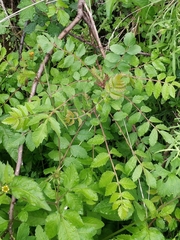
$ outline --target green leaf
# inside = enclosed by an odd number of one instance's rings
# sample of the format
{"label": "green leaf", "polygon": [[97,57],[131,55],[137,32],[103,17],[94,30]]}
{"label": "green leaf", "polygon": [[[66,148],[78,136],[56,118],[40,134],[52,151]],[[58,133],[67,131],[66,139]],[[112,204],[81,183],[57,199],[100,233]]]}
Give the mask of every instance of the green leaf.
{"label": "green leaf", "polygon": [[105,1],[106,7],[106,14],[107,18],[111,18],[112,13],[114,5],[116,1],[117,0],[107,0]]}
{"label": "green leaf", "polygon": [[124,199],[120,201],[120,207],[118,209],[118,214],[121,220],[125,220],[129,218],[132,214],[134,211],[133,204],[132,206],[131,201]]}
{"label": "green leaf", "polygon": [[166,181],[160,180],[158,180],[157,185],[158,194],[161,196],[166,197],[164,196],[169,196],[173,195],[173,199],[174,198],[180,194],[180,180],[177,176],[172,173],[168,176],[168,177]]}
{"label": "green leaf", "polygon": [[132,156],[127,162],[125,165],[125,170],[127,175],[128,175],[132,172],[136,165],[137,161],[137,157],[136,156]]}
{"label": "green leaf", "polygon": [[173,85],[171,85],[173,84],[169,85],[169,95],[173,98],[175,98],[176,94],[176,91]]}
{"label": "green leaf", "polygon": [[147,84],[145,85],[145,89],[148,96],[151,96],[154,90],[154,85],[152,80],[148,80]]}
{"label": "green leaf", "polygon": [[77,171],[74,165],[75,164],[71,164],[64,172],[63,177],[63,183],[64,187],[68,189],[69,190],[76,186],[79,182],[79,176]]}
{"label": "green leaf", "polygon": [[48,236],[46,234],[43,230],[41,226],[39,224],[36,228],[35,233],[36,239],[41,240],[49,240]]}
{"label": "green leaf", "polygon": [[[62,50],[58,50],[55,52],[54,53],[52,56],[52,62],[54,63],[55,62],[59,62],[64,56],[64,51]],[[60,72],[57,70],[56,68],[57,72]]]}
{"label": "green leaf", "polygon": [[47,136],[47,121],[46,121],[37,128],[35,130],[32,134],[32,139],[36,147],[38,147],[43,141]]}
{"label": "green leaf", "polygon": [[132,2],[136,5],[140,7],[142,7],[146,6],[149,2],[148,0],[133,0]]}
{"label": "green leaf", "polygon": [[157,75],[157,79],[160,81],[166,78],[166,74],[164,72],[162,73],[161,73]]}
{"label": "green leaf", "polygon": [[65,197],[66,202],[68,207],[70,208],[68,209],[74,210],[82,214],[83,214],[84,209],[81,195],[69,192],[68,191]]}
{"label": "green leaf", "polygon": [[145,70],[150,78],[152,78],[157,76],[157,72],[155,68],[150,64],[145,64],[144,66]]}
{"label": "green leaf", "polygon": [[67,14],[64,10],[60,9],[58,9],[57,14],[57,18],[59,22],[62,26],[66,26],[68,24],[69,20],[69,14]]}
{"label": "green leaf", "polygon": [[134,196],[129,192],[127,191],[123,191],[121,194],[124,199],[131,200],[135,200]]}
{"label": "green leaf", "polygon": [[72,145],[70,149],[71,153],[74,157],[87,158],[88,157],[87,152],[84,148],[78,145]]}
{"label": "green leaf", "polygon": [[143,227],[145,228],[140,228],[139,231],[134,234],[133,235],[133,239],[144,240],[165,240],[165,239],[162,233],[156,228],[151,228],[153,227],[147,228],[149,227]]}
{"label": "green leaf", "polygon": [[150,122],[155,123],[161,123],[162,121],[157,118],[153,116],[152,115],[149,119]]}
{"label": "green leaf", "polygon": [[171,144],[175,142],[175,140],[172,135],[165,131],[159,131],[159,132],[163,138],[167,143]]}
{"label": "green leaf", "polygon": [[75,47],[75,45],[72,39],[73,38],[68,38],[65,45],[66,50],[70,53],[71,51],[72,53]]}
{"label": "green leaf", "polygon": [[155,85],[154,86],[153,93],[155,98],[157,99],[159,97],[162,90],[162,86],[160,81],[157,81]]}
{"label": "green leaf", "polygon": [[130,33],[126,33],[125,37],[124,38],[124,44],[128,47],[135,45],[136,40],[134,35],[131,31]]}
{"label": "green leaf", "polygon": [[141,52],[141,47],[137,45],[133,45],[129,47],[127,51],[128,54],[131,55],[135,55]]}
{"label": "green leaf", "polygon": [[86,49],[85,48],[84,43],[80,43],[82,44],[79,44],[77,50],[75,51],[75,55],[80,58],[81,57],[86,53]]}
{"label": "green leaf", "polygon": [[43,35],[38,35],[37,37],[37,41],[39,45],[42,49],[44,53],[46,53],[50,52],[53,48],[53,43],[49,41],[49,39]]}
{"label": "green leaf", "polygon": [[40,114],[33,116],[33,118],[29,121],[27,125],[30,126],[34,125],[35,124],[40,123],[40,121],[48,118],[48,114],[44,113],[40,113]]}
{"label": "green leaf", "polygon": [[97,218],[92,217],[88,216],[89,217],[82,217],[84,224],[90,228],[91,229],[95,229],[97,230],[103,228],[104,224],[102,221]]}
{"label": "green leaf", "polygon": [[118,208],[118,214],[121,220],[126,220],[128,215],[129,210],[126,206],[122,205]]}
{"label": "green leaf", "polygon": [[168,83],[166,82],[165,82],[162,87],[162,96],[165,101],[169,99],[169,98],[170,92],[169,94],[170,87]]}
{"label": "green leaf", "polygon": [[127,117],[128,115],[128,114],[122,111],[118,112],[116,112],[113,117],[114,120],[116,121],[120,121]]}
{"label": "green leaf", "polygon": [[93,137],[94,138],[89,139],[87,143],[90,145],[101,145],[104,141],[104,137],[102,135],[98,134]]}
{"label": "green leaf", "polygon": [[106,187],[105,196],[109,196],[116,192],[118,184],[117,186],[117,182],[113,182],[109,183]]}
{"label": "green leaf", "polygon": [[168,216],[168,215],[172,214],[176,206],[176,204],[170,204],[168,205],[163,207],[161,211],[159,212],[159,216],[162,217]]}
{"label": "green leaf", "polygon": [[148,113],[146,112],[151,112],[152,109],[144,105],[145,106],[143,106],[139,109],[143,112]]}
{"label": "green leaf", "polygon": [[8,220],[3,219],[0,215],[0,229],[1,233],[5,231],[7,229],[8,225]]}
{"label": "green leaf", "polygon": [[79,131],[79,133],[77,137],[77,139],[83,142],[84,141],[86,141],[93,136],[93,133],[88,130],[82,129],[84,130]]}
{"label": "green leaf", "polygon": [[73,55],[69,55],[64,58],[64,62],[62,66],[64,68],[69,68],[74,62],[74,56]]}
{"label": "green leaf", "polygon": [[98,200],[98,196],[96,192],[93,190],[89,188],[87,188],[83,185],[79,185],[79,186],[77,185],[75,189],[74,187],[74,191],[79,194],[81,194],[87,199],[85,200],[90,200],[92,204],[92,201],[96,201]]}
{"label": "green leaf", "polygon": [[146,122],[144,123],[138,127],[138,136],[140,137],[144,136],[147,131],[149,130],[149,126],[150,126],[149,122]]}
{"label": "green leaf", "polygon": [[25,142],[27,147],[31,152],[34,151],[35,147],[36,147],[33,141],[32,140],[32,133],[30,130],[26,136],[26,138]]}
{"label": "green leaf", "polygon": [[149,142],[150,146],[154,146],[157,142],[158,138],[158,133],[156,129],[157,128],[153,128],[153,129],[150,134],[149,137]]}
{"label": "green leaf", "polygon": [[47,120],[49,120],[51,127],[55,132],[60,139],[60,132],[61,134],[60,125],[59,123],[55,118],[51,117]]}
{"label": "green leaf", "polygon": [[84,63],[89,66],[90,65],[96,64],[95,63],[97,59],[97,55],[94,54],[94,55],[89,56],[85,58]]}
{"label": "green leaf", "polygon": [[123,55],[124,54],[126,50],[125,49],[122,45],[118,44],[114,44],[110,46],[110,50],[114,53],[119,55]]}
{"label": "green leaf", "polygon": [[129,82],[129,78],[124,76],[124,75],[120,73],[121,74],[116,74],[113,78],[112,76],[108,82],[106,82],[105,89],[107,93],[111,96],[111,98],[115,99],[119,99],[122,98],[123,94],[124,93],[126,88],[126,84]]}
{"label": "green leaf", "polygon": [[59,226],[60,222],[60,216],[58,212],[53,212],[52,214],[48,214],[48,215],[45,221],[45,231],[47,235],[49,238],[50,239],[51,239],[56,236],[57,236]]}
{"label": "green leaf", "polygon": [[114,53],[108,53],[106,56],[106,60],[107,60],[111,63],[116,63],[120,61],[120,56]]}
{"label": "green leaf", "polygon": [[137,112],[135,113],[129,117],[128,123],[133,125],[138,122],[141,116],[141,113],[139,112]]}
{"label": "green leaf", "polygon": [[154,204],[151,200],[147,199],[143,199],[143,201],[146,205],[150,213],[152,218],[155,217],[156,217],[157,213],[157,212],[156,208]]}
{"label": "green leaf", "polygon": [[95,168],[100,167],[105,165],[109,159],[109,154],[108,153],[102,152],[103,153],[99,153],[94,159],[91,165],[92,168]]}
{"label": "green leaf", "polygon": [[107,172],[104,172],[100,178],[99,183],[99,187],[101,188],[106,187],[111,181],[112,183],[112,180],[114,176],[114,172],[110,171],[105,171]]}
{"label": "green leaf", "polygon": [[14,171],[12,167],[7,163],[6,166],[4,163],[0,162],[0,181],[2,185],[11,183],[14,177]]}
{"label": "green leaf", "polygon": [[145,220],[145,210],[143,206],[138,203],[139,202],[134,201],[134,204],[133,202],[137,215],[141,222]]}
{"label": "green leaf", "polygon": [[39,186],[36,182],[29,178],[22,176],[15,176],[10,186],[12,193],[15,197],[16,198],[22,200],[26,201],[32,205],[38,207],[38,208],[42,208],[49,211],[51,210],[47,203],[46,202],[41,190]]}
{"label": "green leaf", "polygon": [[148,186],[152,188],[156,188],[157,185],[155,177],[152,175],[153,174],[148,171],[149,170],[144,169],[144,173],[146,178],[146,182]]}
{"label": "green leaf", "polygon": [[[0,135],[1,137],[2,135],[3,145],[5,149],[12,158],[13,159],[16,161],[17,161],[18,155],[18,150],[19,146],[23,144],[25,139],[24,135],[17,133],[15,133],[12,131],[3,127],[3,129],[0,125]],[[10,140],[11,138],[11,142]]]}
{"label": "green leaf", "polygon": [[109,203],[109,197],[107,200],[107,198],[103,200],[98,203],[94,208],[94,212],[100,214],[103,218],[113,221],[119,221],[119,217],[117,213],[117,211],[112,210],[112,205],[113,204]]}
{"label": "green leaf", "polygon": [[[141,103],[144,99],[144,96],[140,95],[135,95],[132,100],[133,103],[137,104]],[[136,81],[136,83],[137,83],[137,82]]]}
{"label": "green leaf", "polygon": [[157,59],[153,61],[152,60],[152,64],[155,68],[156,69],[159,71],[163,72],[167,70],[166,69],[163,63],[158,59]]}
{"label": "green leaf", "polygon": [[140,165],[138,165],[135,169],[132,175],[132,179],[134,182],[137,181],[140,177],[142,173],[142,166]]}
{"label": "green leaf", "polygon": [[81,217],[77,211],[69,210],[69,209],[65,211],[64,212],[63,217],[71,223],[76,227],[79,228],[84,226],[84,224]]}
{"label": "green leaf", "polygon": [[122,178],[120,181],[120,186],[121,184],[123,188],[126,189],[132,189],[136,188],[136,184],[129,178]]}
{"label": "green leaf", "polygon": [[59,225],[58,236],[58,240],[80,240],[80,238],[79,234],[77,230],[78,229],[74,227],[76,226],[74,226],[68,221],[61,217],[60,223]]}

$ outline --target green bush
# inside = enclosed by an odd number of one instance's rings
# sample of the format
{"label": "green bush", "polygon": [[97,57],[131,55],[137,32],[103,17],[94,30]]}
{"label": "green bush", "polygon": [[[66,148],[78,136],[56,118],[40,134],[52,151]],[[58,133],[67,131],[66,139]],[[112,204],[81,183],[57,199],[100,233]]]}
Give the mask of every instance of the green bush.
{"label": "green bush", "polygon": [[[101,239],[124,240],[179,239],[179,222],[180,214],[179,203],[180,189],[179,156],[179,121],[178,102],[180,82],[177,74],[179,53],[178,39],[179,14],[177,8],[179,2],[153,1],[107,1],[105,5],[93,13],[98,28],[107,32],[109,37],[99,36],[107,43],[105,57],[88,35],[84,22],[77,23],[70,34],[61,39],[57,36],[74,20],[78,5],[73,2],[65,1],[48,2],[42,1],[34,6],[30,0],[20,1],[18,19],[5,20],[3,11],[0,23],[2,27],[1,34],[14,35],[9,30],[12,20],[24,35],[22,51],[8,51],[2,43],[0,49],[0,147],[1,151],[0,172],[1,191],[0,196],[0,235],[2,239],[38,239],[81,240]],[[124,28],[121,37],[116,29],[126,20],[132,28]],[[121,7],[130,14],[124,19],[123,13],[120,19],[115,16]],[[100,2],[95,2],[90,8],[94,9]],[[99,16],[104,16],[101,26]],[[113,24],[113,34],[108,24]]]}

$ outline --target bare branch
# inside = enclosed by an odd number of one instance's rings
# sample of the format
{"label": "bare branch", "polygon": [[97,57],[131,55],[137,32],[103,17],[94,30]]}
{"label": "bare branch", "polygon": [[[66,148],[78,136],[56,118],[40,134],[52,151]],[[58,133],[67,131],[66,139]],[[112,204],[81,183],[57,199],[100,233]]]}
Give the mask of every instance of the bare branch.
{"label": "bare branch", "polygon": [[96,26],[93,19],[92,14],[89,10],[89,8],[88,8],[86,3],[85,2],[84,6],[87,12],[87,16],[86,14],[83,15],[83,19],[84,19],[91,30],[92,33],[98,45],[100,50],[103,57],[105,58],[105,54],[104,49],[102,45],[99,37],[98,32],[96,28]]}

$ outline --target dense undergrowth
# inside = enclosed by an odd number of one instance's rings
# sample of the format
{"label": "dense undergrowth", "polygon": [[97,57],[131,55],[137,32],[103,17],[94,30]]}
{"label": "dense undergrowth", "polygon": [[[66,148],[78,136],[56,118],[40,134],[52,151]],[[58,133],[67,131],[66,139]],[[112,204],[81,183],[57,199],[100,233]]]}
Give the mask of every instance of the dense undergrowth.
{"label": "dense undergrowth", "polygon": [[[0,239],[75,240],[155,240],[180,239],[179,231],[180,211],[179,203],[180,191],[179,143],[180,139],[179,128],[179,89],[180,85],[179,46],[180,7],[177,0],[166,1],[162,0],[121,0],[97,1],[83,6],[84,18],[72,28],[68,35],[64,30],[76,17],[78,3],[73,1],[41,1],[21,0],[13,13],[9,6],[3,5],[0,14],[0,32],[2,36],[0,51],[0,176],[1,191],[0,196]],[[103,49],[93,32],[96,26]],[[91,19],[90,14],[92,10],[94,22],[87,25],[87,19]],[[58,37],[61,32],[65,33],[63,37]]]}

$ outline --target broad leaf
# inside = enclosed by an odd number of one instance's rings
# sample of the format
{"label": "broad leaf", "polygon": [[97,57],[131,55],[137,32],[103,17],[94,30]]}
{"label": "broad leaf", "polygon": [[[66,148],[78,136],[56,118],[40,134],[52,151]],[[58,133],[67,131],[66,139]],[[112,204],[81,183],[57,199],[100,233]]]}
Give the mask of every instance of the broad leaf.
{"label": "broad leaf", "polygon": [[86,158],[88,157],[87,152],[84,148],[78,145],[72,145],[70,149],[71,150],[71,154],[75,157]]}
{"label": "broad leaf", "polygon": [[61,134],[60,125],[59,123],[55,118],[51,117],[47,119],[49,120],[52,130],[53,129],[56,133],[59,138],[60,138],[60,132]]}
{"label": "broad leaf", "polygon": [[109,154],[104,152],[100,153],[96,156],[91,165],[92,168],[95,168],[105,165],[109,159]]}
{"label": "broad leaf", "polygon": [[43,35],[39,35],[37,38],[37,41],[39,45],[42,49],[44,53],[46,53],[50,52],[53,48],[53,43],[49,41],[49,39]]}
{"label": "broad leaf", "polygon": [[155,177],[152,175],[153,174],[148,171],[149,170],[144,169],[144,173],[146,178],[146,182],[148,186],[152,188],[156,188],[157,185]]}
{"label": "broad leaf", "polygon": [[112,180],[114,176],[114,172],[110,171],[107,171],[103,173],[99,181],[99,187],[101,187],[102,188],[107,186],[107,184],[109,184]]}
{"label": "broad leaf", "polygon": [[[0,215],[0,231],[3,232],[7,229],[8,225],[8,220],[3,219]],[[24,240],[25,240],[25,239],[24,238]]]}
{"label": "broad leaf", "polygon": [[46,234],[43,229],[39,224],[36,228],[35,233],[36,239],[41,240],[49,240],[48,236]]}
{"label": "broad leaf", "polygon": [[54,212],[54,213],[48,215],[45,221],[45,231],[47,235],[49,238],[50,239],[56,236],[57,236],[59,225],[60,220],[60,216],[58,212]]}
{"label": "broad leaf", "polygon": [[149,130],[149,126],[150,126],[149,122],[146,122],[144,123],[138,127],[138,136],[140,137],[144,136],[147,131]]}
{"label": "broad leaf", "polygon": [[37,128],[35,130],[32,134],[32,139],[36,147],[38,147],[43,141],[47,136],[47,120]]}
{"label": "broad leaf", "polygon": [[173,136],[169,133],[165,131],[159,131],[159,132],[165,141],[170,144],[174,143],[175,140],[174,140]]}
{"label": "broad leaf", "polygon": [[121,184],[123,188],[126,189],[132,189],[136,188],[136,184],[129,178],[122,178],[120,181],[120,186]]}
{"label": "broad leaf", "polygon": [[58,235],[58,240],[80,240],[80,238],[79,234],[77,230],[70,222],[66,220],[62,217],[61,218],[59,226]]}
{"label": "broad leaf", "polygon": [[64,172],[63,177],[63,183],[64,187],[70,190],[71,189],[79,183],[79,177],[76,169],[74,165],[75,164],[71,164]]}
{"label": "broad leaf", "polygon": [[153,128],[153,129],[150,134],[149,137],[149,142],[150,146],[154,146],[157,142],[158,138],[158,133],[156,129],[157,128]]}
{"label": "broad leaf", "polygon": [[93,137],[94,138],[89,139],[87,143],[91,145],[101,145],[104,141],[104,137],[102,135],[98,134]]}
{"label": "broad leaf", "polygon": [[132,179],[134,182],[138,180],[140,177],[142,173],[142,165],[138,165],[135,169],[132,175]]}
{"label": "broad leaf", "polygon": [[39,186],[36,182],[29,178],[22,176],[15,176],[10,186],[12,193],[17,199],[20,199],[26,201],[32,205],[38,207],[38,208],[42,208],[49,211],[51,210],[47,203],[46,202],[42,192]]}
{"label": "broad leaf", "polygon": [[136,166],[137,161],[137,157],[136,156],[132,156],[125,165],[125,170],[128,176],[130,174]]}

